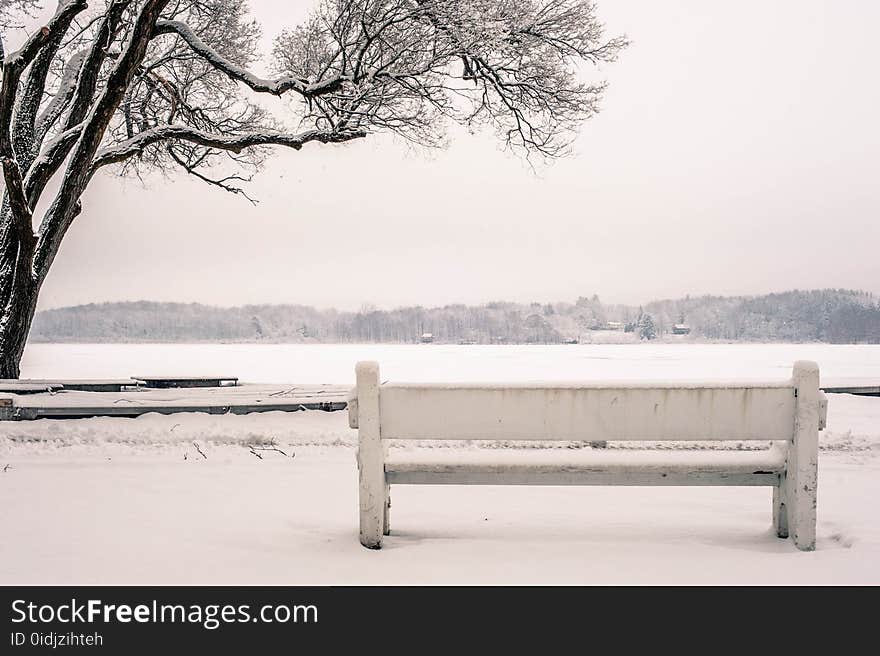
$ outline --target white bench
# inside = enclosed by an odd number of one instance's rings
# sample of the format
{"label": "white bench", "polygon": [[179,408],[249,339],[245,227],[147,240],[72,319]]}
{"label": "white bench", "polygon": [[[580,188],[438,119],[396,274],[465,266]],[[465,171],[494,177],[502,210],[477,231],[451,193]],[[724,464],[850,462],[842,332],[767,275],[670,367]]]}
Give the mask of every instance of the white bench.
{"label": "white bench", "polygon": [[[464,384],[380,383],[378,363],[361,361],[356,368],[357,385],[349,404],[349,423],[360,432],[358,453],[361,543],[368,548],[380,549],[383,536],[389,534],[390,485],[400,484],[569,485],[708,485],[772,487],[773,524],[778,537],[791,537],[799,550],[815,549],[818,431],[823,428],[827,403],[820,389],[818,365],[803,360],[794,364],[792,379],[781,382],[713,384],[659,383]],[[523,451],[516,462],[499,454],[467,461],[430,455],[402,460],[388,457],[385,440],[400,440],[725,441],[774,441],[770,450],[738,451],[734,450],[611,452],[585,450],[556,461]]]}

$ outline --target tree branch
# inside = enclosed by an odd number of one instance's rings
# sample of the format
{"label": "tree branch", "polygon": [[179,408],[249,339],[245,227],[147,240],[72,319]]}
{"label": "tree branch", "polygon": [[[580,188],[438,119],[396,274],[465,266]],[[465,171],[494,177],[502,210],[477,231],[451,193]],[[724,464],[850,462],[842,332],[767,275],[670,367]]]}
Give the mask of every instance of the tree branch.
{"label": "tree branch", "polygon": [[114,146],[103,149],[96,154],[92,164],[92,171],[109,164],[118,163],[143,152],[149,145],[168,140],[180,139],[206,147],[238,153],[247,148],[258,146],[277,145],[299,150],[308,142],[333,143],[340,143],[367,136],[364,130],[340,131],[328,131],[312,130],[294,135],[279,133],[262,132],[236,135],[222,135],[210,133],[183,125],[165,125],[152,128]]}
{"label": "tree branch", "polygon": [[200,56],[212,66],[234,80],[244,83],[254,91],[280,96],[289,91],[294,91],[306,98],[312,98],[338,91],[348,79],[347,76],[338,76],[328,80],[313,83],[301,78],[290,76],[285,76],[272,80],[262,79],[239,66],[212,48],[203,41],[183,22],[171,20],[158,20],[153,35],[177,34]]}
{"label": "tree branch", "polygon": [[93,100],[98,83],[98,77],[113,38],[119,26],[124,12],[132,0],[113,0],[107,10],[91,48],[83,63],[71,109],[65,125],[66,130],[83,121]]}
{"label": "tree branch", "polygon": [[32,210],[25,196],[22,178],[22,171],[16,158],[11,135],[12,116],[20,78],[24,70],[35,58],[43,47],[55,38],[59,29],[66,28],[74,15],[84,10],[87,6],[84,0],[61,0],[55,14],[46,25],[32,35],[19,50],[10,54],[4,61],[2,85],[0,85],[0,153],[9,204],[19,234],[25,238],[28,233],[33,239],[32,220]]}
{"label": "tree branch", "polygon": [[249,201],[252,205],[256,206],[258,201],[250,196],[243,188],[232,184],[233,181],[250,182],[252,177],[245,178],[237,175],[231,175],[218,179],[212,178],[199,172],[194,165],[189,163],[175,152],[173,147],[173,143],[169,143],[167,149],[170,156],[175,162],[189,174],[209,185],[217,187],[229,193],[240,195]]}
{"label": "tree branch", "polygon": [[46,89],[47,78],[51,64],[57,53],[64,36],[75,16],[72,11],[61,16],[54,24],[47,38],[29,66],[25,80],[17,99],[11,135],[14,149],[22,171],[27,171],[38,152],[40,146],[35,128],[40,106]]}

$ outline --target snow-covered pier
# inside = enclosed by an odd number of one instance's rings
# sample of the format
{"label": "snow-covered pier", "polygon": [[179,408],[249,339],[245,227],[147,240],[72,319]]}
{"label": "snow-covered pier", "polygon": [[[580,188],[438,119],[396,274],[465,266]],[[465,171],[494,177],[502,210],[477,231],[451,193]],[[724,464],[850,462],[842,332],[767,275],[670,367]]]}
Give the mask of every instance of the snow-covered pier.
{"label": "snow-covered pier", "polygon": [[99,392],[119,392],[125,389],[144,385],[143,381],[131,378],[121,378],[117,379],[0,379],[0,393],[20,394],[25,393],[55,392],[63,390]]}
{"label": "snow-covered pier", "polygon": [[[63,386],[34,382],[22,385],[21,393],[11,387],[0,389],[0,420],[69,419],[109,416],[114,417],[136,417],[147,413],[172,414],[186,412],[201,412],[216,415],[231,413],[241,415],[258,412],[313,410],[336,411],[346,409],[350,387],[345,385],[317,384],[245,384],[192,388],[147,388],[142,385],[109,389],[95,384],[103,381],[94,380],[82,385],[67,380]],[[822,387],[823,391],[864,396],[880,396],[880,386],[874,385],[840,387]]]}
{"label": "snow-covered pier", "polygon": [[186,412],[200,412],[212,414],[247,414],[255,412],[314,410],[334,411],[345,409],[349,390],[348,386],[332,385],[256,384],[203,388],[184,388],[156,389],[140,387],[124,389],[116,392],[96,392],[66,389],[26,395],[0,394],[0,419],[29,420],[47,418],[67,419],[105,416],[134,417],[149,413],[170,414]]}

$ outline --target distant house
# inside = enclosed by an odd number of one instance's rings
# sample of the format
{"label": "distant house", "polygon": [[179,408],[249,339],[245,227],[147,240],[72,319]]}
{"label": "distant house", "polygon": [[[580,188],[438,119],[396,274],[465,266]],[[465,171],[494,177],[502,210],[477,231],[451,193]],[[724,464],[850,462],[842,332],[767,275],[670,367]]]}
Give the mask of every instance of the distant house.
{"label": "distant house", "polygon": [[434,338],[432,333],[427,333],[427,332],[422,334],[420,339],[421,343],[433,343]]}
{"label": "distant house", "polygon": [[689,325],[682,323],[678,323],[673,325],[672,334],[677,335],[687,335],[690,333],[691,329]]}
{"label": "distant house", "polygon": [[568,338],[564,339],[563,343],[566,344],[578,344],[579,342],[579,338],[575,337],[571,338]]}

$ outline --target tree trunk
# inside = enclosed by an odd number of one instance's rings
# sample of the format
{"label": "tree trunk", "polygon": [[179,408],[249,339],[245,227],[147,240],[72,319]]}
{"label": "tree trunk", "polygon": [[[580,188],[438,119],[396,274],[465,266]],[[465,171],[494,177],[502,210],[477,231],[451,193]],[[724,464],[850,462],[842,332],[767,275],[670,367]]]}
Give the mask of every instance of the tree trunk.
{"label": "tree trunk", "polygon": [[7,307],[0,317],[0,378],[20,378],[20,363],[30,329],[36,306],[36,293],[20,302]]}
{"label": "tree trunk", "polygon": [[33,255],[33,242],[24,243],[9,227],[8,222],[0,237],[0,378],[18,378],[20,374],[20,363],[36,308],[38,293],[40,285],[35,279],[32,269]]}

